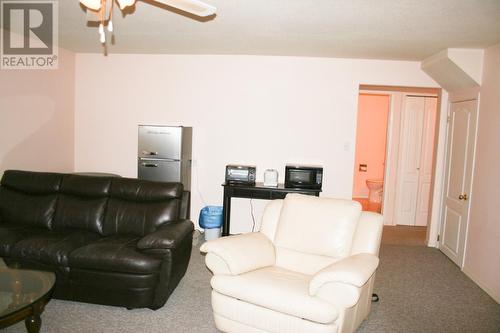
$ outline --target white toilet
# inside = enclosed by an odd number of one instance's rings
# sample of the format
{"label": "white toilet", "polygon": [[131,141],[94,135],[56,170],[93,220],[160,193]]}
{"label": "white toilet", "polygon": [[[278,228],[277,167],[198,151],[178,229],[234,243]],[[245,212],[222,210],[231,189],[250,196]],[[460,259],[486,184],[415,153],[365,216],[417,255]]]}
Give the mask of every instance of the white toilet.
{"label": "white toilet", "polygon": [[366,184],[369,189],[369,202],[377,203],[381,203],[382,201],[383,187],[384,182],[383,179],[366,179]]}

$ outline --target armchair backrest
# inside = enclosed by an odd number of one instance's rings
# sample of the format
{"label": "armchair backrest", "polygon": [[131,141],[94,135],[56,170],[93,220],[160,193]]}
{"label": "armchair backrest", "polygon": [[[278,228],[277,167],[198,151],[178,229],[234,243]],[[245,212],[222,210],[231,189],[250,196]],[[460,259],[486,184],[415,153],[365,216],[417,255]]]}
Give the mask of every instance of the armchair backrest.
{"label": "armchair backrest", "polygon": [[[276,250],[276,265],[288,269],[306,274],[313,274],[325,267],[352,254],[363,252],[373,253],[378,251],[382,222],[376,217],[373,225],[369,225],[372,220],[367,221],[359,203],[354,201],[328,198],[321,198],[296,194],[290,194],[283,200],[273,200],[265,208],[260,231],[272,241]],[[372,216],[381,216],[376,213]]]}

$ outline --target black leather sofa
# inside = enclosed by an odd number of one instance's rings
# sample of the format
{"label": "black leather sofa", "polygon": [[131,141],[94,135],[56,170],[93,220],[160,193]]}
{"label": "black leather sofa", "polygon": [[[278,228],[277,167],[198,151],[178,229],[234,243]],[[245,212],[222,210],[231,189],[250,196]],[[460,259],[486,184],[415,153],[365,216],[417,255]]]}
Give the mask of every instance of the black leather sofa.
{"label": "black leather sofa", "polygon": [[156,309],[162,306],[185,274],[191,254],[193,223],[187,219],[189,210],[189,196],[180,183],[151,182],[124,178],[94,177],[66,174],[33,172],[10,170],[4,173],[0,183],[0,255],[8,265],[28,268],[55,271],[57,279],[53,297],[61,299],[134,308],[146,308]]}

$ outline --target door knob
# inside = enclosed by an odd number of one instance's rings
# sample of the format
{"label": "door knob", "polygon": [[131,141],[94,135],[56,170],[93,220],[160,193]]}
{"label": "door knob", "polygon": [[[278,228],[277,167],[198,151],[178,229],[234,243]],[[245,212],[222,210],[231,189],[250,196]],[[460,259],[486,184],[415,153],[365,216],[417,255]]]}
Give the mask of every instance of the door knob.
{"label": "door knob", "polygon": [[468,198],[467,194],[460,194],[458,198],[460,199],[458,200],[467,200]]}

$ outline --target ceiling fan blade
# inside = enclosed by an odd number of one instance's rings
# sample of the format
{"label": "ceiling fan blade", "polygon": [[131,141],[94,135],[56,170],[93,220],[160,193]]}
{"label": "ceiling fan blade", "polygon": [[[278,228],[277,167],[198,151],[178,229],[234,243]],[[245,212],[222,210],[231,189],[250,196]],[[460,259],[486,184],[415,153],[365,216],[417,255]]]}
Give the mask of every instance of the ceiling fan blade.
{"label": "ceiling fan blade", "polygon": [[197,16],[204,17],[212,15],[216,13],[216,7],[209,5],[197,0],[152,0],[155,2],[160,3],[188,12]]}
{"label": "ceiling fan blade", "polygon": [[101,0],[80,0],[80,3],[86,7],[95,11],[99,10],[101,7]]}

